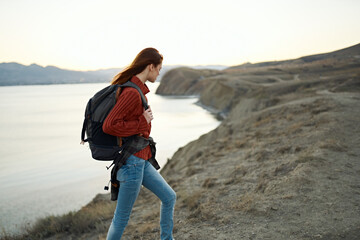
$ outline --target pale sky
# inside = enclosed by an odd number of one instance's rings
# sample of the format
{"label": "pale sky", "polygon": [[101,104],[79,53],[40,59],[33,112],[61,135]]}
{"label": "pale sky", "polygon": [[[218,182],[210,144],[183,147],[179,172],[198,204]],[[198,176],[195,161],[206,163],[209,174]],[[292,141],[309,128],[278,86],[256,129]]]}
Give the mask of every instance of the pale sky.
{"label": "pale sky", "polygon": [[16,62],[27,65],[34,63],[44,66],[50,65],[73,70],[95,70],[103,68],[120,67],[127,66],[141,49],[148,47],[156,47],[164,56],[164,65],[207,65],[211,64],[236,65],[246,62],[257,62],[297,58],[302,56],[333,51],[360,43],[360,0],[218,0],[139,0],[0,0],[0,62]]}

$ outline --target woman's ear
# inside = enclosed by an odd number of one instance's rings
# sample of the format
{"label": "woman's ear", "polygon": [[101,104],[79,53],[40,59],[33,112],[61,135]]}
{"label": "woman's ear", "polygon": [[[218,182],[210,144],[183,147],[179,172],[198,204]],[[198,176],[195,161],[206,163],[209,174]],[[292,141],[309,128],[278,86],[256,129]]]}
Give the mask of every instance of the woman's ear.
{"label": "woman's ear", "polygon": [[152,71],[153,71],[155,67],[154,64],[149,64],[149,70]]}

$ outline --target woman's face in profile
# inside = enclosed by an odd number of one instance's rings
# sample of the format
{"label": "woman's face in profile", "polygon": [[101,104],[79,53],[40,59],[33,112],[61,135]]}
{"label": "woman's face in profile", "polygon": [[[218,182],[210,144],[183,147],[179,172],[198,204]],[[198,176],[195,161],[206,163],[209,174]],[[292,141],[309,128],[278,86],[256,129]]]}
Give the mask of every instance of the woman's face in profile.
{"label": "woman's face in profile", "polygon": [[149,76],[148,77],[148,81],[152,82],[153,84],[156,80],[156,79],[159,75],[160,71],[162,67],[162,63],[158,64],[155,68],[153,64],[150,68]]}

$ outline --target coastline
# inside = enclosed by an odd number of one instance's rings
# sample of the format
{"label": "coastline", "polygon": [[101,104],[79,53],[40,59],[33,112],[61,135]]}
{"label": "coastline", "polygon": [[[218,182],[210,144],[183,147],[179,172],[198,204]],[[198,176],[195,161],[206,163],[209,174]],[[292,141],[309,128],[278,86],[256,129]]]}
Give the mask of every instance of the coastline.
{"label": "coastline", "polygon": [[227,115],[226,113],[220,110],[214,109],[216,108],[210,107],[205,105],[199,101],[198,100],[195,104],[201,107],[211,113],[217,120],[222,121],[225,119],[226,119]]}
{"label": "coastline", "polygon": [[[358,123],[360,116],[360,61],[357,57],[360,53],[360,45],[352,50],[353,54],[330,53],[311,61],[298,61],[257,66],[235,67],[219,73],[225,80],[204,77],[197,85],[202,103],[216,110],[228,112],[227,116],[217,128],[180,148],[161,170],[163,176],[177,193],[174,236],[181,239],[290,239],[356,239],[360,237],[359,195],[360,167],[358,159],[360,155],[360,127]],[[54,219],[42,220],[32,234],[43,234],[43,239],[65,238],[72,239],[105,239],[115,205],[109,201],[106,195],[97,195],[92,202],[74,214]],[[124,233],[124,239],[141,239],[150,240],[159,238],[159,201],[152,193],[144,188],[135,204],[130,222]],[[167,89],[171,91],[179,85],[174,84]],[[181,76],[181,70],[172,74]],[[49,222],[55,227],[49,228]]]}
{"label": "coastline", "polygon": [[[61,134],[62,138],[57,142],[47,141],[48,137],[45,133],[41,135],[42,144],[44,151],[39,152],[30,144],[36,144],[35,140],[23,148],[23,152],[16,155],[20,159],[24,159],[24,162],[11,160],[10,156],[2,161],[3,171],[0,176],[4,184],[2,188],[2,220],[9,219],[0,225],[10,234],[29,227],[35,223],[35,218],[50,216],[60,216],[70,211],[74,212],[79,210],[86,205],[99,193],[109,193],[102,188],[109,182],[109,172],[104,167],[110,163],[92,160],[88,148],[78,145],[78,127],[82,124],[84,103],[80,98],[85,98],[97,89],[101,89],[104,84],[100,83],[95,85],[90,84],[86,85],[79,84],[75,89],[73,85],[62,85],[60,89],[54,86],[30,86],[15,88],[11,91],[4,89],[7,93],[6,98],[11,101],[10,97],[14,91],[16,99],[18,93],[28,93],[26,106],[36,105],[38,111],[48,112],[48,107],[44,109],[33,100],[39,99],[46,106],[48,101],[42,101],[52,90],[56,90],[55,98],[59,100],[62,107],[57,112],[66,119],[73,119],[74,123],[70,122],[64,126],[64,130],[53,133],[52,129],[58,129],[57,123],[63,124],[62,118],[51,114],[55,119],[49,120],[48,128],[42,127],[38,130],[32,126],[33,132],[43,131],[49,133],[51,138],[55,134]],[[156,114],[157,121],[153,125],[153,137],[158,141],[157,145],[159,149],[157,156],[161,167],[173,154],[178,148],[218,125],[217,121],[204,110],[193,104],[197,100],[193,98],[176,98],[170,99],[151,95],[152,107]],[[203,119],[203,125],[194,128],[181,130],[173,129],[175,139],[166,136],[166,129],[170,129],[182,122],[191,122],[196,123],[199,119]],[[171,121],[164,122],[173,111],[172,106],[177,106],[177,112],[182,114]],[[7,141],[3,148],[10,148],[16,142]],[[12,181],[11,174],[17,172],[19,181]],[[33,114],[33,109],[27,106],[25,114]],[[23,200],[21,196],[25,192],[31,196]],[[23,134],[27,128],[23,131],[18,131],[25,140],[28,136]],[[74,101],[68,99],[74,92],[76,97]],[[91,183],[86,184],[86,179],[92,176]],[[68,108],[77,115],[69,115]],[[54,198],[60,200],[59,204],[53,202]],[[149,88],[156,88],[158,84],[149,86]],[[10,154],[4,149],[2,154]],[[22,181],[26,181],[21,186],[17,187]],[[67,96],[64,101],[62,92]],[[11,113],[18,112],[10,108]],[[7,114],[10,120],[13,114]],[[30,124],[21,124],[21,126],[30,126]],[[176,135],[182,138],[176,141]],[[43,206],[36,206],[40,201]],[[34,203],[31,209],[26,208]],[[20,165],[15,170],[14,165]],[[68,107],[65,102],[71,103]],[[188,123],[182,126],[187,128]],[[19,209],[28,209],[23,212]],[[12,137],[16,139],[15,132]],[[5,121],[3,126],[8,126]],[[7,138],[3,136],[3,142]],[[77,183],[71,183],[74,179]],[[67,138],[62,137],[67,134]],[[71,151],[71,155],[66,153]],[[52,162],[47,161],[52,158]],[[45,145],[47,142],[50,146]]]}

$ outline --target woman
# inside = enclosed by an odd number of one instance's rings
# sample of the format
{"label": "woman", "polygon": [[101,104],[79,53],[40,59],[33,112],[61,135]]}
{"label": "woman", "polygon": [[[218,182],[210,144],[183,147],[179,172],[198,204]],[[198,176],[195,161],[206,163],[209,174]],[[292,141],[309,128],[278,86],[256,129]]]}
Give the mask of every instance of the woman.
{"label": "woman", "polygon": [[[121,167],[117,173],[117,180],[120,182],[120,186],[115,213],[107,235],[107,240],[120,240],[128,221],[133,205],[138,195],[142,184],[154,193],[161,201],[160,224],[162,240],[169,240],[173,239],[172,235],[173,223],[173,215],[176,198],[176,194],[163,178],[148,161],[152,156],[150,145],[132,155],[126,160],[126,164]],[[145,112],[139,92],[131,86],[123,89],[114,107],[107,117],[103,125],[103,131],[108,134],[120,137],[126,137],[135,135],[139,135],[145,138],[149,138],[151,129],[151,123],[153,116],[150,106]],[[139,53],[129,67],[126,68],[114,77],[112,84],[122,84],[128,81],[135,83],[145,95],[150,91],[145,83],[148,81],[152,83],[156,80],[162,67],[163,56],[154,48],[146,48]]]}

